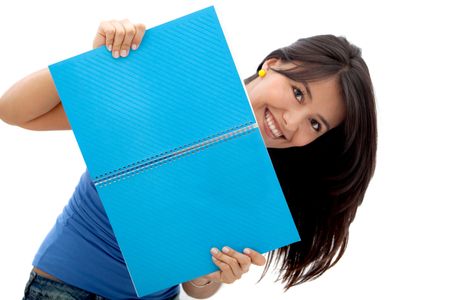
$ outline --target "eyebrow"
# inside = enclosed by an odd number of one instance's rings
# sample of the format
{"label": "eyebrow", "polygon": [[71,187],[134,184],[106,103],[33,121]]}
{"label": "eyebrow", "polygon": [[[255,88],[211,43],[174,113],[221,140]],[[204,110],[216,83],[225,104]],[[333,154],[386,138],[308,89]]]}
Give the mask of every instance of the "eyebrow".
{"label": "eyebrow", "polygon": [[[305,81],[301,81],[301,83],[305,86],[308,96],[311,100],[312,102],[313,98],[311,91],[309,87],[309,84]],[[324,117],[319,114],[318,117],[325,125],[328,131],[329,129],[330,131],[330,126],[329,124]]]}
{"label": "eyebrow", "polygon": [[306,90],[307,93],[309,98],[312,100],[313,98],[312,94],[310,90],[309,85],[306,81],[302,80],[301,83],[305,86]]}

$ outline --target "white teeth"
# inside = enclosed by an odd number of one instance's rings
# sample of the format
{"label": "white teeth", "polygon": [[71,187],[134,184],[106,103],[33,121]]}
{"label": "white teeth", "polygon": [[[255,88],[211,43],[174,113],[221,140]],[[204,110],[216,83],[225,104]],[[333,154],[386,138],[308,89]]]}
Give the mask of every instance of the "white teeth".
{"label": "white teeth", "polygon": [[282,136],[282,132],[277,129],[275,125],[275,123],[272,116],[267,109],[265,115],[266,121],[270,129],[274,136],[278,138],[278,137]]}

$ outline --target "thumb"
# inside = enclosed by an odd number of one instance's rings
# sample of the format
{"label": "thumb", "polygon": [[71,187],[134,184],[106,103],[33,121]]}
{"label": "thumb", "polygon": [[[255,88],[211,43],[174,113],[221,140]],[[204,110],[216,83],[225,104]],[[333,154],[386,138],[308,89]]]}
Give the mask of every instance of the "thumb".
{"label": "thumb", "polygon": [[221,271],[215,271],[215,272],[208,274],[204,276],[203,277],[207,279],[211,280],[215,282],[221,282]]}
{"label": "thumb", "polygon": [[263,255],[256,251],[248,248],[247,247],[244,251],[244,254],[250,257],[251,259],[252,264],[254,264],[258,266],[262,266],[265,265],[266,261],[266,259]]}

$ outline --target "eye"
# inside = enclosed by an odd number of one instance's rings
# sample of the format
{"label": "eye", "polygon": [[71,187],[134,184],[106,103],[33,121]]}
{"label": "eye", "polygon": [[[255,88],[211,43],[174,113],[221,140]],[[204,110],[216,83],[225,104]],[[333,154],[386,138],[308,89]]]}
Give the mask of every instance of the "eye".
{"label": "eye", "polygon": [[294,98],[295,97],[299,103],[303,103],[304,99],[304,93],[299,89],[295,87],[293,89]]}
{"label": "eye", "polygon": [[315,131],[320,132],[321,128],[321,124],[319,122],[314,119],[313,118],[310,122],[312,127]]}

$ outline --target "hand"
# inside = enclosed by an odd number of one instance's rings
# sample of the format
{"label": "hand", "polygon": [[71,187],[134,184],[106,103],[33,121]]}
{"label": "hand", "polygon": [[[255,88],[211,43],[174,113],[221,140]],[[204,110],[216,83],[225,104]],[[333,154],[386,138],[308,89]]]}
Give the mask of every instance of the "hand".
{"label": "hand", "polygon": [[107,49],[112,52],[114,58],[122,57],[126,57],[131,49],[136,50],[139,46],[145,33],[145,25],[141,24],[133,24],[127,19],[120,21],[114,20],[101,22],[93,42],[93,49],[97,48],[103,45],[106,45]]}
{"label": "hand", "polygon": [[[228,247],[223,247],[222,252],[217,249],[216,248],[211,249],[212,259],[215,264],[220,268],[220,270],[198,278],[192,281],[194,284],[203,285],[210,281],[227,283],[229,284],[241,278],[244,273],[248,272],[251,264],[262,266],[266,263],[265,257],[259,253],[253,250],[247,248],[250,252],[242,254]],[[213,249],[217,250],[217,253],[213,253]]]}

